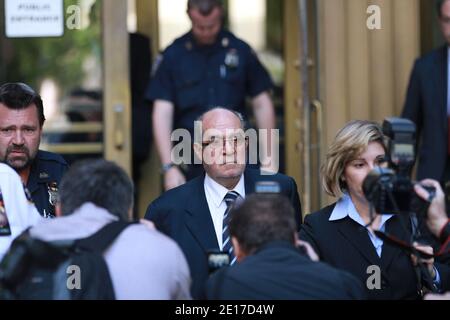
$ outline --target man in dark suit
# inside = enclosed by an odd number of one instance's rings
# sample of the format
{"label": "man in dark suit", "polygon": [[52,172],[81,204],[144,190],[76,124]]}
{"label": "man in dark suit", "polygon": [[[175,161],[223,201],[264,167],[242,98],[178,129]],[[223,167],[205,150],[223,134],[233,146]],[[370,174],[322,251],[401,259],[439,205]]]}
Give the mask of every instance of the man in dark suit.
{"label": "man in dark suit", "polygon": [[208,274],[207,253],[212,250],[222,250],[228,252],[232,262],[234,257],[227,229],[230,196],[234,197],[233,201],[242,200],[245,196],[254,192],[256,183],[260,181],[276,181],[280,188],[280,192],[288,197],[295,211],[298,230],[301,224],[301,208],[296,184],[293,179],[282,174],[264,175],[258,170],[246,169],[246,151],[248,142],[243,135],[244,126],[242,116],[236,112],[221,108],[216,108],[209,111],[202,116],[200,122],[202,126],[201,141],[194,142],[194,150],[198,158],[202,160],[206,174],[196,178],[181,186],[165,193],[148,207],[145,218],[153,221],[158,229],[174,239],[179,244],[187,258],[193,280],[192,291],[193,298],[204,298],[204,289]]}
{"label": "man in dark suit", "polygon": [[415,63],[411,76],[402,116],[411,120],[416,123],[418,136],[422,139],[418,154],[419,162],[417,174],[418,181],[427,178],[435,179],[444,184],[450,180],[450,165],[449,156],[450,152],[449,125],[450,103],[448,87],[449,81],[448,61],[450,37],[450,0],[443,0],[438,2],[438,12],[441,29],[447,44],[418,59]]}
{"label": "man in dark suit", "polygon": [[230,232],[233,245],[239,263],[233,266],[222,268],[211,276],[207,283],[207,299],[246,300],[268,300],[281,299],[285,300],[306,299],[361,299],[365,297],[364,290],[360,281],[348,273],[334,268],[323,263],[312,261],[305,253],[301,251],[298,243],[293,209],[288,200],[283,196],[275,194],[270,195],[254,194],[247,197],[242,205],[232,212],[233,217],[230,223]]}

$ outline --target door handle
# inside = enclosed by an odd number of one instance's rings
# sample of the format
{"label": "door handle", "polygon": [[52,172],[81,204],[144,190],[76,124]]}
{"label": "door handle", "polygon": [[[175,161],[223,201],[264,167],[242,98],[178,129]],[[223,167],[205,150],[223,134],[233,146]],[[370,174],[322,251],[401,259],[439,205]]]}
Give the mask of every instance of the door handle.
{"label": "door handle", "polygon": [[124,112],[125,108],[122,104],[118,104],[114,106],[115,119],[114,132],[114,144],[116,149],[121,150],[123,149],[125,140],[124,129]]}

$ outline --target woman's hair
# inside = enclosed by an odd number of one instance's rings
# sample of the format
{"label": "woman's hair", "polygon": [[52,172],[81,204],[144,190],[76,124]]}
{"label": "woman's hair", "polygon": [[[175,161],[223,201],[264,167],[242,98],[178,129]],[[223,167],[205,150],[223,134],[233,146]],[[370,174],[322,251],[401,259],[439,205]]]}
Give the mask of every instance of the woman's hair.
{"label": "woman's hair", "polygon": [[346,165],[355,159],[366,150],[370,142],[379,142],[385,149],[384,140],[384,136],[380,126],[377,122],[362,120],[354,120],[346,124],[343,128],[339,130],[334,140],[330,146],[324,163],[321,168],[322,176],[322,184],[325,191],[330,195],[338,198],[342,196],[346,188],[346,184],[342,179]]}

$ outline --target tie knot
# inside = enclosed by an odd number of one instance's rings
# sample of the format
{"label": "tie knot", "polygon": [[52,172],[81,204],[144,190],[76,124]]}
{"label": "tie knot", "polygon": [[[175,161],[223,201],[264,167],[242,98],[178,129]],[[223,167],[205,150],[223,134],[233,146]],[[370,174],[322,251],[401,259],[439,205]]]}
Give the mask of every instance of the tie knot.
{"label": "tie knot", "polygon": [[239,196],[239,194],[238,193],[234,191],[230,191],[225,195],[224,200],[228,208],[229,207],[236,201],[236,200]]}

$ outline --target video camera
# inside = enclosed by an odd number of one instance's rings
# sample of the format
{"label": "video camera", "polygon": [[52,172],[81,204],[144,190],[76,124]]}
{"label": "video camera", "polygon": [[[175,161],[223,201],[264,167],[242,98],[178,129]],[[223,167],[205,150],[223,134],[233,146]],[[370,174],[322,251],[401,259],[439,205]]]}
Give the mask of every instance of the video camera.
{"label": "video camera", "polygon": [[[363,183],[363,191],[366,198],[374,207],[377,213],[382,214],[399,214],[404,213],[408,214],[414,212],[418,214],[425,213],[428,208],[428,203],[417,196],[414,190],[414,184],[410,179],[415,160],[416,132],[416,128],[414,123],[407,119],[397,118],[392,117],[384,120],[382,128],[386,139],[385,144],[387,150],[386,158],[388,164],[388,168],[383,168],[379,167],[370,172],[365,179]],[[433,187],[423,186],[433,197],[436,191]]]}

